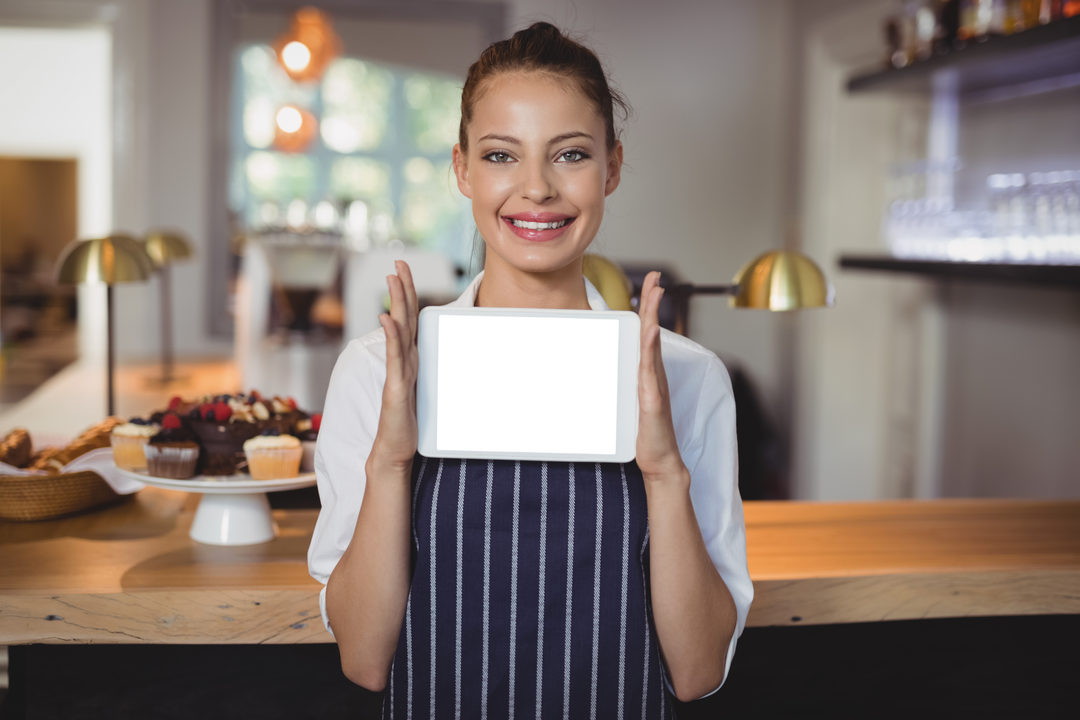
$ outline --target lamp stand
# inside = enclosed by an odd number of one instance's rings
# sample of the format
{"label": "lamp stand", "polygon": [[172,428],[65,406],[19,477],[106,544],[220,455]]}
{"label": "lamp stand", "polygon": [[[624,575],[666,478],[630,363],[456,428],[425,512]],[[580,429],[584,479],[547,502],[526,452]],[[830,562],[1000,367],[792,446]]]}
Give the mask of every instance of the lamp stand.
{"label": "lamp stand", "polygon": [[160,284],[162,315],[162,363],[163,367],[162,382],[168,382],[173,379],[173,353],[171,291],[171,268],[168,264],[160,270]]}
{"label": "lamp stand", "polygon": [[106,287],[107,299],[107,415],[114,416],[115,406],[114,369],[115,360],[114,353],[114,304],[113,285],[109,283]]}
{"label": "lamp stand", "polygon": [[161,311],[162,373],[160,377],[153,377],[147,378],[147,384],[154,386],[168,385],[172,383],[187,380],[187,376],[178,376],[174,374],[173,322],[171,282],[171,265],[165,264],[159,270],[160,303]]}

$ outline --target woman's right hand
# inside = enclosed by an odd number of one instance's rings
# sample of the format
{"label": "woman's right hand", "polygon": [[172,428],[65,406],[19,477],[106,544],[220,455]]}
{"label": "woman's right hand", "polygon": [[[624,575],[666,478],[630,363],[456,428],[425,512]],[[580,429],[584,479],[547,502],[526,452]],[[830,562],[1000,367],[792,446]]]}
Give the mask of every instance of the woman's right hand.
{"label": "woman's right hand", "polygon": [[417,328],[418,324],[418,303],[410,268],[404,261],[395,261],[396,275],[386,276],[391,302],[390,314],[381,314],[379,319],[386,335],[386,377],[377,432],[369,462],[375,462],[380,469],[409,473],[417,449],[418,433],[416,410],[416,384],[418,372]]}

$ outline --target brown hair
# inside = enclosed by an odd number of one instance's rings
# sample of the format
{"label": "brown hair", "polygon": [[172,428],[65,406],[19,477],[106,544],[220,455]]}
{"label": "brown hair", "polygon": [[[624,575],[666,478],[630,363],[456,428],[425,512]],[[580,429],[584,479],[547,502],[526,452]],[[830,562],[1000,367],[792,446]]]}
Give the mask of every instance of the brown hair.
{"label": "brown hair", "polygon": [[604,122],[607,150],[614,150],[617,140],[614,118],[616,108],[625,120],[630,112],[629,106],[622,96],[610,87],[601,63],[595,53],[583,45],[571,39],[550,23],[536,22],[526,29],[516,32],[511,38],[491,44],[470,67],[462,92],[459,141],[463,150],[468,149],[467,128],[472,119],[474,107],[482,95],[488,82],[501,74],[516,72],[537,72],[571,80],[594,106]]}

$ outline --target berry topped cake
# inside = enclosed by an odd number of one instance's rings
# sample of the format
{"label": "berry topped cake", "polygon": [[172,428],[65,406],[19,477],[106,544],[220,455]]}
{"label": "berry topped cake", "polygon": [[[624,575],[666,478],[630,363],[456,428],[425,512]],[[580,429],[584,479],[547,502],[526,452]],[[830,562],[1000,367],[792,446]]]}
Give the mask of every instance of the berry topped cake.
{"label": "berry topped cake", "polygon": [[186,429],[193,433],[201,448],[198,470],[207,475],[232,475],[247,469],[247,459],[243,451],[244,442],[270,429],[285,434],[291,429],[300,413],[291,399],[278,397],[268,398],[254,391],[248,394],[225,394],[203,397],[195,401],[186,401],[179,397],[173,397],[169,404],[169,412],[175,413]]}

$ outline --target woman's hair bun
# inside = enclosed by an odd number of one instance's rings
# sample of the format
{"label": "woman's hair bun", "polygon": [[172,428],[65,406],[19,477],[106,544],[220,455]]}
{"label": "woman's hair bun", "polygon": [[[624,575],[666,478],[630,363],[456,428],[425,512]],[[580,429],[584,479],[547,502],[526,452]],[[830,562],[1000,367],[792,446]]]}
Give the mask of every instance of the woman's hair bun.
{"label": "woman's hair bun", "polygon": [[629,106],[618,92],[611,88],[600,60],[592,50],[569,37],[553,24],[540,21],[516,32],[511,38],[492,43],[470,67],[462,92],[461,118],[459,141],[463,149],[468,148],[467,131],[475,105],[483,93],[486,83],[498,75],[513,72],[540,72],[573,82],[594,106],[604,122],[607,148],[612,150],[618,141],[613,114],[617,108],[625,119],[629,114]]}

